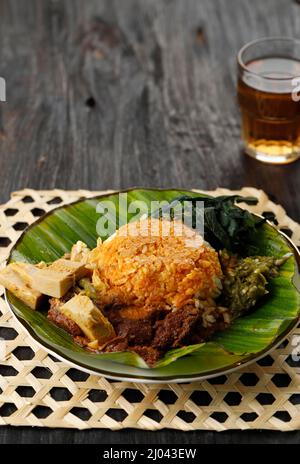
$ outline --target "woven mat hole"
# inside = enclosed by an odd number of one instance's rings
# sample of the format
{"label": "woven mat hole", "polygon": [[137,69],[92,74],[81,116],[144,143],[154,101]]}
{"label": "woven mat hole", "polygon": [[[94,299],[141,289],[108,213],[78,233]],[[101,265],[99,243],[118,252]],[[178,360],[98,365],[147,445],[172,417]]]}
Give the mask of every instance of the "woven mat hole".
{"label": "woven mat hole", "polygon": [[168,404],[170,405],[175,403],[176,402],[178,398],[176,394],[173,391],[169,390],[160,390],[158,394],[158,399],[162,401],[163,403]]}
{"label": "woven mat hole", "polygon": [[18,213],[18,209],[12,208],[8,208],[4,210],[4,214],[9,217],[12,216],[16,215]]}
{"label": "woven mat hole", "polygon": [[121,409],[109,409],[105,414],[111,418],[118,422],[123,422],[126,418],[128,415],[126,411]]}
{"label": "woven mat hole", "polygon": [[242,395],[238,392],[230,392],[226,394],[224,398],[224,402],[230,406],[237,406],[241,403],[242,397]]}
{"label": "woven mat hole", "polygon": [[32,213],[34,217],[39,217],[43,215],[44,213],[45,215],[45,210],[40,208],[36,208],[38,207],[34,208],[31,210],[31,214]]}
{"label": "woven mat hole", "polygon": [[291,379],[289,375],[287,374],[280,374],[278,373],[273,376],[271,380],[277,387],[288,387],[291,381]]}
{"label": "woven mat hole", "polygon": [[278,346],[278,349],[283,349],[287,347],[289,343],[289,341],[290,340],[286,339]]}
{"label": "woven mat hole", "polygon": [[47,200],[47,204],[52,205],[54,205],[62,203],[62,201],[63,201],[61,197],[57,196],[52,199],[48,201]]}
{"label": "woven mat hole", "polygon": [[145,416],[155,421],[155,422],[160,423],[160,422],[163,417],[163,415],[156,409],[146,409],[144,412],[144,416]]}
{"label": "woven mat hole", "polygon": [[252,422],[257,419],[258,415],[257,413],[253,412],[247,412],[243,413],[240,417],[243,421],[248,422]]}
{"label": "woven mat hole", "polygon": [[15,340],[18,335],[17,331],[13,328],[9,327],[4,327],[0,326],[0,337],[7,341],[10,340]]}
{"label": "woven mat hole", "polygon": [[228,414],[224,412],[214,412],[209,416],[218,422],[220,423],[224,423],[228,418]]}
{"label": "woven mat hole", "polygon": [[18,372],[15,368],[11,366],[5,365],[0,364],[0,376],[7,377],[11,376],[15,376],[19,373]]}
{"label": "woven mat hole", "polygon": [[219,376],[208,380],[208,382],[212,385],[222,385],[226,383],[228,379],[225,375],[221,375],[223,376]]}
{"label": "woven mat hole", "polygon": [[273,416],[280,420],[280,421],[285,422],[289,422],[291,421],[291,417],[289,413],[286,411],[277,411]]}
{"label": "woven mat hole", "polygon": [[27,195],[20,200],[24,203],[30,203],[34,202],[34,200],[31,196]]}
{"label": "woven mat hole", "polygon": [[56,401],[67,401],[71,399],[72,398],[72,394],[67,388],[61,387],[54,387],[50,390],[50,394],[52,398]]}
{"label": "woven mat hole", "polygon": [[59,359],[50,354],[48,354],[48,357],[54,362],[61,362]]}
{"label": "woven mat hole", "polygon": [[259,381],[259,380],[258,376],[254,373],[243,373],[240,377],[239,379],[241,383],[245,386],[255,386]]}
{"label": "woven mat hole", "polygon": [[273,224],[278,225],[278,222],[275,215],[272,211],[264,211],[262,214],[265,218],[271,222],[273,222]]}
{"label": "woven mat hole", "polygon": [[4,248],[9,246],[11,244],[11,240],[7,237],[0,237],[0,247]]}
{"label": "woven mat hole", "polygon": [[196,405],[201,406],[207,406],[211,403],[212,399],[211,395],[208,392],[204,391],[195,391],[191,394],[190,398]]}
{"label": "woven mat hole", "polygon": [[16,356],[17,359],[22,360],[30,360],[34,358],[35,354],[32,348],[24,346],[19,346],[15,348],[12,353]]}
{"label": "woven mat hole", "polygon": [[0,417],[8,417],[12,415],[17,409],[16,405],[13,403],[6,403],[1,406],[0,409]]}
{"label": "woven mat hole", "polygon": [[105,414],[111,418],[118,422],[121,422],[125,420],[128,415],[126,411],[121,409],[109,409]]}
{"label": "woven mat hole", "polygon": [[52,409],[46,406],[37,405],[32,411],[32,414],[36,417],[40,419],[44,419],[48,417],[53,412]]}
{"label": "woven mat hole", "polygon": [[144,398],[144,396],[141,391],[134,389],[126,388],[122,393],[122,395],[128,402],[133,403],[137,403],[141,402]]}
{"label": "woven mat hole", "polygon": [[66,374],[71,380],[76,381],[85,381],[88,379],[89,375],[89,374],[86,373],[78,370],[74,368],[69,369]]}
{"label": "woven mat hole", "polygon": [[294,405],[296,405],[300,404],[300,394],[292,394],[290,398],[289,397],[289,402]]}
{"label": "woven mat hole", "polygon": [[34,377],[39,378],[45,379],[49,379],[51,378],[53,374],[52,373],[48,368],[40,366],[36,366],[31,372]]}
{"label": "woven mat hole", "polygon": [[177,413],[177,415],[178,417],[187,423],[191,423],[196,419],[196,415],[192,412],[181,410]]}
{"label": "woven mat hole", "polygon": [[18,396],[25,397],[33,397],[35,394],[36,393],[33,387],[29,386],[19,386],[16,388],[16,392],[20,395]]}
{"label": "woven mat hole", "polygon": [[274,403],[275,399],[275,397],[270,393],[260,393],[254,398],[262,405],[270,405]]}
{"label": "woven mat hole", "polygon": [[18,222],[13,225],[14,230],[19,231],[23,231],[28,225],[28,223],[24,222]]}
{"label": "woven mat hole", "polygon": [[292,238],[293,232],[291,229],[287,228],[281,228],[280,231],[282,232],[290,238]]}
{"label": "woven mat hole", "polygon": [[88,409],[80,407],[74,407],[70,410],[70,414],[71,413],[82,420],[87,421],[91,418],[92,414],[91,413]]}
{"label": "woven mat hole", "polygon": [[102,403],[103,402],[108,398],[108,396],[107,392],[103,390],[91,389],[88,394],[88,398],[93,402],[95,403],[98,402]]}
{"label": "woven mat hole", "polygon": [[[291,367],[300,367],[300,359],[296,360],[295,357],[293,359],[293,355],[289,355],[285,360],[286,363]],[[298,357],[299,357],[298,353],[297,356]]]}
{"label": "woven mat hole", "polygon": [[260,360],[257,361],[257,363],[261,366],[265,367],[272,366],[274,363],[274,359],[269,355],[266,356]]}

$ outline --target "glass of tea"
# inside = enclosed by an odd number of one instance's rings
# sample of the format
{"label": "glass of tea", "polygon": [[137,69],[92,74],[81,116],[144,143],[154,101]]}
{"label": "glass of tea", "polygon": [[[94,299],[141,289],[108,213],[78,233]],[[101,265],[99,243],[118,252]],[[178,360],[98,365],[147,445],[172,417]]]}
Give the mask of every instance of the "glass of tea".
{"label": "glass of tea", "polygon": [[242,121],[242,133],[246,153],[252,157],[263,162],[277,164],[284,164],[292,162],[300,157],[300,41],[290,38],[263,38],[246,44],[240,51],[238,55],[238,99],[241,111]]}

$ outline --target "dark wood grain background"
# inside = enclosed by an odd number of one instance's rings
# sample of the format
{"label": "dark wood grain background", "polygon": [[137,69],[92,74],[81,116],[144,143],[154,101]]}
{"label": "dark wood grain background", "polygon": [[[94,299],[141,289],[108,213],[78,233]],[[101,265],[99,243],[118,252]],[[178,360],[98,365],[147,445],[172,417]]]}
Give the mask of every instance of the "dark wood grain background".
{"label": "dark wood grain background", "polygon": [[[135,186],[177,187],[211,189],[220,186],[234,188],[249,185],[264,189],[273,199],[283,204],[290,216],[300,222],[300,162],[284,167],[272,167],[258,163],[242,155],[240,143],[240,124],[235,95],[236,72],[235,63],[237,50],[247,41],[264,36],[300,36],[300,4],[292,0],[88,0],[0,0],[0,75],[7,80],[7,102],[0,104],[0,201],[7,201],[12,190],[27,187],[41,189],[57,187],[68,189],[85,188],[93,189],[120,188]],[[285,433],[232,431],[223,433],[162,431],[155,433],[129,430],[120,432],[52,430],[0,427],[0,442],[71,443],[194,443],[279,442],[290,443],[300,441],[300,432]]]}

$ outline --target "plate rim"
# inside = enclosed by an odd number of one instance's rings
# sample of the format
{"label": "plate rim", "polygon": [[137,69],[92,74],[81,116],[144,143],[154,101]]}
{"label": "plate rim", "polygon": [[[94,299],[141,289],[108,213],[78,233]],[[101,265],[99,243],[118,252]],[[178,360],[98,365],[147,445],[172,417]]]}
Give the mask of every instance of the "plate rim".
{"label": "plate rim", "polygon": [[[222,375],[227,375],[252,363],[258,361],[278,347],[297,326],[300,320],[300,311],[296,318],[292,320],[282,334],[276,337],[272,344],[260,352],[251,354],[244,360],[237,361],[228,368],[221,368],[213,370],[210,374],[200,374],[176,376],[174,375],[159,377],[147,377],[135,375],[131,377],[130,375],[116,374],[104,370],[91,368],[74,361],[56,351],[53,347],[49,347],[46,342],[40,341],[28,322],[18,316],[14,311],[8,297],[9,293],[5,288],[5,301],[14,319],[26,333],[36,344],[61,361],[88,374],[102,376],[112,380],[127,381],[139,383],[159,384],[160,383],[180,383],[200,381],[216,377]],[[13,246],[10,251],[6,263],[10,260],[13,252],[18,245],[29,230],[41,222],[48,216],[58,210],[74,205],[83,201],[101,199],[115,194],[130,192],[135,190],[162,191],[176,191],[181,190],[196,193],[205,196],[205,193],[187,189],[165,188],[158,188],[130,187],[132,188],[111,191],[101,194],[89,197],[82,197],[72,202],[57,206],[44,214],[35,221],[26,227]],[[298,273],[300,277],[300,252],[290,237],[289,237],[268,220],[265,222],[276,231],[287,243],[293,254],[297,267]],[[255,213],[250,213],[258,217],[263,217]],[[128,365],[128,368],[132,367]]]}

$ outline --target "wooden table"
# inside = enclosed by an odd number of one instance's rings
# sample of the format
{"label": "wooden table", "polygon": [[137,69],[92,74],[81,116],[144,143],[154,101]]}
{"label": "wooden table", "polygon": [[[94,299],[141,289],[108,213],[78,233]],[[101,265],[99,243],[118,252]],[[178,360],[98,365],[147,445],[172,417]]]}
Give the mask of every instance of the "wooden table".
{"label": "wooden table", "polygon": [[[133,186],[177,187],[211,189],[221,186],[233,188],[249,185],[264,189],[272,198],[283,204],[290,216],[300,222],[300,163],[282,167],[273,167],[260,164],[242,155],[240,145],[240,124],[235,95],[236,70],[235,63],[237,50],[247,41],[264,36],[300,36],[300,5],[291,0],[167,0],[163,1],[145,0],[43,0],[0,0],[0,75],[6,79],[7,103],[0,102],[0,167],[1,171],[0,200],[6,202],[11,191],[25,187],[40,189],[58,187],[67,189],[86,188],[93,189],[122,188]],[[83,442],[110,443],[175,443],[298,442],[300,438],[300,431],[282,434],[275,432],[228,432],[224,433],[163,431],[155,433],[129,430],[120,432],[52,430],[0,427],[0,442],[71,443]]]}

